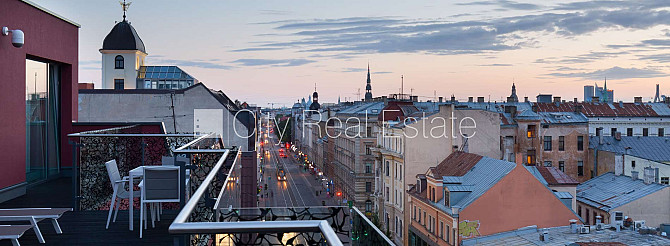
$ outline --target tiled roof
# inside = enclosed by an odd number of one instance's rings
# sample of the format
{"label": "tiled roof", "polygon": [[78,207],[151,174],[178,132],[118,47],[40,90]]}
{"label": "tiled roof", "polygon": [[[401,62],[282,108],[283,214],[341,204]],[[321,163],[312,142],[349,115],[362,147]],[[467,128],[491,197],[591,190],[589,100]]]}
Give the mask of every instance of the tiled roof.
{"label": "tiled roof", "polygon": [[587,181],[577,186],[577,200],[581,202],[605,211],[609,211],[616,208],[644,197],[658,191],[668,187],[669,186],[656,183],[646,184],[640,179],[634,180],[628,176],[617,176],[610,172]]}
{"label": "tiled roof", "polygon": [[435,168],[433,175],[438,177],[447,176],[463,176],[483,158],[482,156],[475,154],[463,152],[454,152],[446,158],[438,165]]}
{"label": "tiled roof", "polygon": [[538,108],[538,112],[575,112],[575,105],[581,105],[583,114],[588,117],[652,117],[659,116],[650,104],[640,103],[582,103],[567,102],[563,103],[535,103]]}
{"label": "tiled roof", "polygon": [[591,136],[589,142],[590,148],[621,154],[626,154],[626,148],[630,147],[627,153],[630,155],[658,162],[670,162],[670,137],[642,136],[621,136],[621,140],[616,140],[615,137],[609,136],[603,136],[603,144],[599,144],[599,136]]}

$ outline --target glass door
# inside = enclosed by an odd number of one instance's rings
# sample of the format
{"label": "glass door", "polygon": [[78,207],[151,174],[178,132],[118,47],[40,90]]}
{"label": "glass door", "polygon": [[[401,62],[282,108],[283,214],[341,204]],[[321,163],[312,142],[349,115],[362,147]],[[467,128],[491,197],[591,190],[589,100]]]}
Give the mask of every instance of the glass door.
{"label": "glass door", "polygon": [[60,68],[57,64],[52,64],[26,59],[26,182],[31,183],[43,180],[59,173],[60,165],[59,160],[59,101]]}

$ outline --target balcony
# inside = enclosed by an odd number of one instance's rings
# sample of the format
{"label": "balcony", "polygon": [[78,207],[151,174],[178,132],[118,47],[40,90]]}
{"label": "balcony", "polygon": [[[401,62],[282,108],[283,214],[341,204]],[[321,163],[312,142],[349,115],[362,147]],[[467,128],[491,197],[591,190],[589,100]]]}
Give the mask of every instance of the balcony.
{"label": "balcony", "polygon": [[[65,213],[59,221],[64,234],[56,234],[47,220],[38,224],[48,245],[95,245],[108,244],[131,245],[140,244],[163,245],[334,245],[394,245],[357,208],[338,205],[322,206],[315,204],[281,207],[240,208],[240,196],[241,152],[235,147],[225,146],[220,137],[209,135],[148,133],[139,126],[132,126],[71,134],[71,140],[77,147],[74,153],[76,164],[72,170],[72,177],[64,177],[31,187],[26,195],[0,204],[1,208],[32,207],[73,207],[74,211]],[[190,169],[190,176],[180,176],[190,181],[180,203],[162,203],[163,213],[152,229],[151,222],[140,240],[139,235],[139,198],[134,199],[134,230],[129,230],[128,201],[122,203],[116,222],[110,224],[109,229],[104,229],[112,193],[104,162],[116,159],[122,176],[127,175],[129,170],[142,165],[161,165],[161,156],[185,156],[191,160],[181,170]],[[39,245],[36,235],[30,229],[18,240],[22,245]],[[0,241],[0,245],[8,245],[10,241]]]}

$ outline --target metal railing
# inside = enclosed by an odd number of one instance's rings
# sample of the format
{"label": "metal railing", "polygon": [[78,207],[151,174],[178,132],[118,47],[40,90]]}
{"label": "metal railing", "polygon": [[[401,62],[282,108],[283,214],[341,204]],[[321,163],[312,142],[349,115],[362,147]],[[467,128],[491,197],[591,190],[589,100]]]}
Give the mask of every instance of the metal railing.
{"label": "metal railing", "polygon": [[200,138],[208,135],[195,134],[142,133],[142,129],[136,125],[119,127],[69,134],[70,142],[73,146],[72,151],[72,174],[73,206],[74,210],[91,210],[106,209],[111,194],[103,182],[107,181],[107,172],[104,165],[105,162],[113,159],[117,160],[119,170],[124,173],[137,166],[154,165],[160,162],[161,156],[173,155],[172,150],[180,146],[184,142],[194,138]]}

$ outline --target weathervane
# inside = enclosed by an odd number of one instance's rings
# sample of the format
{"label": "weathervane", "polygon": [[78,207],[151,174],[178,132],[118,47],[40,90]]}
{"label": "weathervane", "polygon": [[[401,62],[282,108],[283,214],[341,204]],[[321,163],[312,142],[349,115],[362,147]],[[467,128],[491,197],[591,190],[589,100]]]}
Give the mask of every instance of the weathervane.
{"label": "weathervane", "polygon": [[126,0],[122,1],[124,2],[119,1],[119,2],[122,7],[124,13],[123,15],[123,19],[125,22],[126,18],[126,12],[129,7],[132,3],[133,2],[130,2],[126,3]]}

